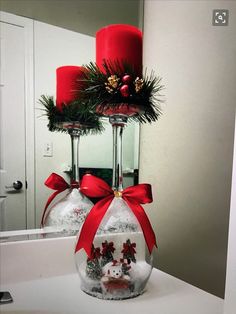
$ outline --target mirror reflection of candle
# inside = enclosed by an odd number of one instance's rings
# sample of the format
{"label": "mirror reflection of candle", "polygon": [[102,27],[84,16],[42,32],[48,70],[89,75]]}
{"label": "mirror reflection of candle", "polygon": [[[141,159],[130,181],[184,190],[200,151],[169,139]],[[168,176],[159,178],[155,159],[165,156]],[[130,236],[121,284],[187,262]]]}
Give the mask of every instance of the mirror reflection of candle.
{"label": "mirror reflection of candle", "polygon": [[75,100],[78,95],[75,91],[78,86],[78,79],[82,78],[84,74],[84,68],[80,66],[64,66],[57,68],[56,73],[57,78],[56,95],[56,103],[57,107],[61,110],[62,106],[65,105],[69,104]]}

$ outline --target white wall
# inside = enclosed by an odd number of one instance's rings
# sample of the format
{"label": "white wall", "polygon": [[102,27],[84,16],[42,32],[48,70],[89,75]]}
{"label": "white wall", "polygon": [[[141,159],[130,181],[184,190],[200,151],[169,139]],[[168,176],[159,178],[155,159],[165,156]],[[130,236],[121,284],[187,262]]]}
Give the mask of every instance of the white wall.
{"label": "white wall", "polygon": [[[164,78],[163,82],[166,88],[164,91],[166,102],[163,106],[163,114],[158,123],[142,126],[141,131],[140,164],[140,181],[152,183],[153,188],[154,202],[147,210],[157,234],[159,250],[155,260],[155,266],[184,280],[220,296],[224,295],[225,274],[231,179],[234,125],[234,116],[236,93],[236,64],[235,60],[236,46],[235,32],[236,26],[236,1],[152,1],[146,0],[144,11],[144,64]],[[228,27],[212,27],[212,10],[217,8],[229,9],[230,21]]]}
{"label": "white wall", "polygon": [[225,295],[224,314],[235,314],[236,304],[236,240],[236,184],[236,129],[235,127],[234,148],[233,173],[232,178],[231,203],[230,213],[229,234],[228,248],[227,263],[226,286]]}
{"label": "white wall", "polygon": [[[63,175],[63,171],[67,165],[71,165],[70,139],[68,135],[55,132],[49,132],[47,128],[47,118],[42,116],[43,112],[38,108],[42,108],[39,103],[38,100],[42,94],[55,96],[56,88],[56,68],[63,65],[82,65],[95,60],[95,38],[67,30],[47,24],[35,21],[34,26],[35,58],[35,125],[35,140],[36,162],[35,178],[36,190],[36,226],[39,226],[42,212],[48,196],[53,192],[44,186],[45,179],[53,172]],[[101,135],[95,135],[82,137],[80,141],[80,167],[87,167],[112,168],[112,129],[107,121],[105,132]],[[137,167],[137,158],[135,163],[133,158],[137,153],[137,147],[134,148],[135,137],[137,127],[133,124],[126,128],[124,134],[124,169]],[[53,142],[53,157],[44,157],[43,155],[45,142]]]}
{"label": "white wall", "polygon": [[15,14],[28,17],[39,21],[61,27],[89,35],[94,36],[97,30],[106,25],[119,23],[122,24],[129,24],[137,26],[139,25],[140,17],[142,23],[142,4],[143,0],[122,1],[120,0],[9,0],[1,0],[1,10]]}

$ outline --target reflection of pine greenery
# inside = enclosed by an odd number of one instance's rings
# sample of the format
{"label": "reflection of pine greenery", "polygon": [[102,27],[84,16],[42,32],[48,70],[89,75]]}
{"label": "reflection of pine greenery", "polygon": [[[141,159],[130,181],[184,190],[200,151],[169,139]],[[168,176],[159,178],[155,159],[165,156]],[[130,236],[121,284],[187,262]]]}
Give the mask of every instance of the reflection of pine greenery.
{"label": "reflection of pine greenery", "polygon": [[113,257],[111,258],[110,258],[106,256],[104,256],[103,258],[102,256],[101,263],[101,267],[103,267],[108,263],[113,261]]}
{"label": "reflection of pine greenery", "polygon": [[137,232],[138,230],[138,225],[134,223],[130,223],[119,221],[118,221],[110,227],[106,229],[102,228],[104,227],[99,227],[98,231],[97,232],[98,234],[111,233],[111,232],[114,233],[132,232]]}
{"label": "reflection of pine greenery", "polygon": [[[109,251],[109,247],[106,251],[106,253],[102,253],[101,266],[102,267],[106,265],[108,263],[113,261],[113,255],[111,251],[110,249]],[[108,241],[106,241],[102,244],[106,246],[110,245],[109,244]]]}
{"label": "reflection of pine greenery", "polygon": [[155,77],[153,71],[149,77],[146,72],[143,77],[143,88],[138,92],[135,91],[134,84],[129,84],[130,92],[130,97],[123,97],[119,90],[120,86],[111,93],[106,88],[106,84],[110,76],[115,75],[121,80],[123,76],[127,74],[132,77],[132,83],[137,78],[136,74],[132,66],[124,62],[118,62],[120,61],[112,62],[106,61],[103,65],[103,70],[102,72],[95,63],[91,63],[85,66],[88,71],[85,72],[85,78],[81,79],[88,87],[83,90],[80,94],[86,102],[88,102],[94,112],[98,107],[100,111],[101,108],[105,109],[118,107],[120,104],[135,105],[143,110],[131,119],[143,123],[156,121],[159,117],[161,113],[160,106],[159,106],[162,101],[160,98],[160,92],[163,88],[160,77]]}
{"label": "reflection of pine greenery", "polygon": [[98,117],[95,113],[91,112],[89,108],[90,108],[89,104],[85,104],[84,102],[75,101],[67,105],[63,105],[60,111],[54,102],[53,97],[49,96],[42,95],[39,100],[40,104],[44,107],[45,114],[48,118],[48,127],[50,131],[67,132],[67,130],[59,126],[60,123],[65,122],[77,122],[85,126],[81,131],[81,135],[91,134],[95,134],[103,130],[102,124]]}
{"label": "reflection of pine greenery", "polygon": [[92,245],[91,250],[91,256],[87,258],[86,273],[88,277],[94,280],[99,280],[102,276],[102,270],[99,261],[100,256],[101,256],[99,247],[95,248],[94,245]]}
{"label": "reflection of pine greenery", "polygon": [[102,276],[102,272],[101,267],[97,258],[90,260],[88,258],[86,268],[86,273],[88,277],[94,280],[100,280]]}
{"label": "reflection of pine greenery", "polygon": [[[135,263],[136,263],[136,259],[135,256],[136,250],[134,248],[136,247],[136,243],[131,243],[130,239],[129,239],[125,242],[127,243],[123,243],[123,249],[122,251],[123,255],[123,259],[128,259],[126,260],[131,261]],[[126,252],[125,250],[125,247],[128,248]]]}
{"label": "reflection of pine greenery", "polygon": [[127,264],[125,263],[123,263],[122,266],[122,271],[124,275],[129,275],[129,271],[131,267]]}

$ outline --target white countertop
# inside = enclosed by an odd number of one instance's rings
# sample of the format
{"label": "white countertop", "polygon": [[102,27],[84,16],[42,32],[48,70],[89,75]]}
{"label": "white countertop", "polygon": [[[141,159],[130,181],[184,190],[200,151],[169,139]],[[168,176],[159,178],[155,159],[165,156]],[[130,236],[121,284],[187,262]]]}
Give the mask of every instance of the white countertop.
{"label": "white countertop", "polygon": [[9,304],[0,304],[0,314],[76,314],[162,314],[223,314],[223,310],[224,300],[221,299],[182,281],[157,269],[153,269],[151,276],[144,294],[135,298],[121,301],[113,301],[103,300],[87,295],[80,290],[80,279],[75,267],[74,254],[74,248],[76,241],[76,237],[66,237],[62,238],[47,238],[38,240],[34,240],[7,242],[0,243],[0,291],[10,291],[13,298],[14,302]]}
{"label": "white countertop", "polygon": [[138,297],[131,299],[119,301],[113,301],[101,300],[87,295],[80,290],[80,282],[79,277],[76,273],[28,281],[1,286],[1,290],[8,290],[11,292],[14,302],[10,304],[0,305],[0,314],[8,313],[27,314],[33,313],[36,314],[42,313],[47,314],[57,313],[70,314],[74,313],[83,314],[119,314],[128,312],[134,314],[218,314],[223,314],[223,300],[158,270],[154,269],[150,279],[145,293]]}

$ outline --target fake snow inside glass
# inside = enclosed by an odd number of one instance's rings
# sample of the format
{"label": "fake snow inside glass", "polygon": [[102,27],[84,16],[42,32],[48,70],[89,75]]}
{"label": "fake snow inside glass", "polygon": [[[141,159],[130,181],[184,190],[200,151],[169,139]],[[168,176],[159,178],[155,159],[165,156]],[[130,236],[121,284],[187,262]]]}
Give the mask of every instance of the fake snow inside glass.
{"label": "fake snow inside glass", "polygon": [[44,226],[56,227],[60,229],[67,235],[76,235],[80,229],[86,217],[93,205],[93,203],[77,189],[75,188],[67,193],[65,197],[64,197],[53,206],[52,207],[45,221]]}
{"label": "fake snow inside glass", "polygon": [[155,234],[141,204],[152,202],[151,186],[148,184],[141,184],[123,189],[122,156],[122,134],[128,118],[122,114],[116,114],[109,117],[113,132],[113,169],[112,188],[107,185],[104,181],[91,175],[85,175],[82,180],[81,185],[81,191],[86,195],[90,197],[99,197],[101,198],[90,211],[86,219],[78,236],[78,240],[75,249],[75,258],[77,269],[81,279],[81,289],[88,294],[99,298],[108,299],[125,299],[134,297],[140,295],[144,290],[152,270],[152,256],[147,252],[151,252],[156,243]]}
{"label": "fake snow inside glass", "polygon": [[149,255],[146,246],[144,236],[138,221],[124,200],[120,197],[115,197],[109,207],[98,229],[93,244],[92,255],[89,259],[83,250],[76,253],[76,264],[81,280],[81,289],[88,294],[105,299],[122,299],[131,298],[139,295],[143,292],[152,270],[152,256]]}
{"label": "fake snow inside glass", "polygon": [[[68,133],[71,139],[71,152],[72,162],[71,177],[71,181],[70,185],[60,176],[54,173],[53,172],[45,182],[45,185],[52,189],[58,191],[53,193],[55,193],[66,190],[68,191],[66,195],[59,200],[56,204],[50,207],[47,204],[44,210],[41,223],[43,227],[48,227],[48,226],[57,228],[66,235],[76,235],[80,229],[93,204],[87,197],[80,192],[79,185],[79,142],[81,131],[80,127],[76,128],[72,127],[73,128],[68,129]],[[52,199],[54,198],[52,194]]]}

